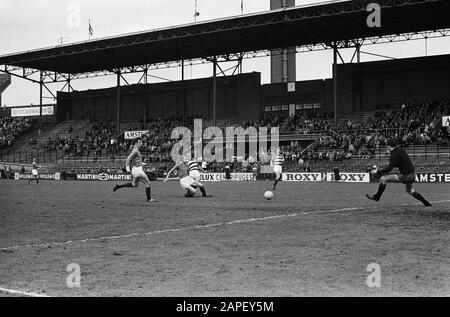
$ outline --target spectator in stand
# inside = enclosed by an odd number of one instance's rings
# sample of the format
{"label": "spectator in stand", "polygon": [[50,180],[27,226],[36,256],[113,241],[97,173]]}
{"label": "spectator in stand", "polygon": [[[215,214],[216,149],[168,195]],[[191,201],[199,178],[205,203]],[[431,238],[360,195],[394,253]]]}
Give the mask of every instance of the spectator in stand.
{"label": "spectator in stand", "polygon": [[20,118],[0,117],[0,148],[8,147],[13,145],[18,138],[24,133],[32,129],[33,125],[33,120],[26,118]]}
{"label": "spectator in stand", "polygon": [[309,163],[307,162],[304,167],[304,172],[311,172],[311,168]]}

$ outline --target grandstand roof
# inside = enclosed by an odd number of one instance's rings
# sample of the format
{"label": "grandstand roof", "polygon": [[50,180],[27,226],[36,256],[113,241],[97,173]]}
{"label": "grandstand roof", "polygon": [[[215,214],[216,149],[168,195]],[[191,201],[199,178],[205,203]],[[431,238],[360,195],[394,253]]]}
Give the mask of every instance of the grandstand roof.
{"label": "grandstand roof", "polygon": [[382,28],[367,28],[366,21],[369,14],[366,6],[374,0],[329,2],[317,5],[294,7],[261,13],[228,18],[101,39],[0,56],[0,65],[12,66],[60,73],[77,74],[128,67],[231,54],[259,50],[321,44],[330,46],[332,42],[408,33],[450,28],[450,0],[377,0],[381,7]]}

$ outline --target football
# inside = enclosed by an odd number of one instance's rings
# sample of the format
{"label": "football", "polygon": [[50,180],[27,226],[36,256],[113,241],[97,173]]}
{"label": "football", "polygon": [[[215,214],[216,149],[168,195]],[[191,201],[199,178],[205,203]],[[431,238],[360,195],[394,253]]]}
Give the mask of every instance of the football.
{"label": "football", "polygon": [[274,193],[270,191],[266,191],[264,194],[264,198],[268,200],[271,200],[272,199],[274,194],[272,194]]}

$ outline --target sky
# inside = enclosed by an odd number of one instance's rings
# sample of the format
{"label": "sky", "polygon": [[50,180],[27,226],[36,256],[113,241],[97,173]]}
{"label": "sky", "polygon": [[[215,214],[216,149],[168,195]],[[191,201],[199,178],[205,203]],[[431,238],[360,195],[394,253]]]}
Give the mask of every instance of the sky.
{"label": "sky", "polygon": [[[59,43],[69,43],[89,40],[88,28],[90,19],[94,34],[92,39],[179,25],[194,23],[195,0],[23,0],[0,0],[0,55],[25,51],[39,48],[55,46]],[[403,58],[430,55],[450,54],[450,37],[445,38],[429,39],[426,44],[424,40],[366,46],[362,48],[363,52],[398,58]],[[319,51],[297,54],[297,80],[323,79],[332,77],[332,51]],[[19,78],[12,78],[12,83],[2,95],[2,106],[17,106],[33,104],[39,104],[39,86]],[[241,0],[197,0],[198,22],[215,19],[241,15]],[[244,60],[243,72],[257,71],[262,73],[262,83],[270,83],[270,59],[266,57]],[[80,80],[72,82],[74,89],[81,90],[101,88],[114,86],[116,81],[114,76],[101,78]],[[185,79],[212,76],[212,67],[209,63],[185,68]],[[270,7],[270,0],[244,0],[244,14],[268,11]],[[169,80],[181,80],[181,70],[178,68],[153,71],[149,74]],[[361,57],[362,62],[386,59],[363,53]],[[310,0],[296,0],[296,5],[306,5],[325,1]],[[343,57],[349,60],[354,51],[342,50]],[[62,88],[62,84],[53,84],[48,87],[54,92]],[[141,75],[127,75],[127,80],[136,82]],[[44,103],[54,103],[49,94],[45,94]],[[161,82],[161,79],[149,78],[149,82]]]}

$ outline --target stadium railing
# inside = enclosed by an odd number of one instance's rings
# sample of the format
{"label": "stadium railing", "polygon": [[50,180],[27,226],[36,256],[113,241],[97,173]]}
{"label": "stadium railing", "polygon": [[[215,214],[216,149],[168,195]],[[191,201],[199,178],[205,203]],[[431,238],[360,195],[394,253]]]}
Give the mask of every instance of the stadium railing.
{"label": "stadium railing", "polygon": [[[63,150],[54,150],[30,149],[28,150],[18,150],[0,153],[0,161],[17,164],[30,164],[34,158],[37,160],[38,164],[51,168],[58,169],[90,169],[94,170],[102,168],[107,168],[119,170],[125,168],[125,160],[129,151],[119,151],[115,153],[111,153],[106,151],[101,152],[79,155],[65,153]],[[335,160],[323,159],[314,159],[304,160],[303,163],[298,163],[300,158],[296,156],[295,160],[287,159],[285,166],[285,171],[303,171],[305,164],[308,162],[312,171],[330,171],[337,167],[342,170],[355,171],[364,171],[374,164],[381,166],[388,164],[388,155],[383,148],[373,155],[353,155],[348,159]],[[411,146],[406,149],[418,170],[426,170],[431,172],[442,171],[450,171],[450,145],[445,146],[437,145]],[[169,166],[173,163],[168,155],[165,155],[163,159],[147,160],[148,166]],[[145,159],[151,158],[155,155],[150,151],[142,151],[142,154]]]}
{"label": "stadium railing", "polygon": [[[296,171],[303,170],[306,164],[309,164],[311,171],[319,172],[330,171],[337,167],[342,171],[357,172],[359,171],[364,172],[374,164],[379,167],[388,165],[389,161],[389,156],[385,149],[380,150],[375,154],[353,155],[348,159],[333,160],[325,159],[316,159],[304,160],[303,163],[298,163],[299,158],[294,161],[288,161],[284,170],[289,171]],[[417,146],[415,145],[405,148],[418,171],[437,172],[450,172],[450,146],[433,145]]]}

